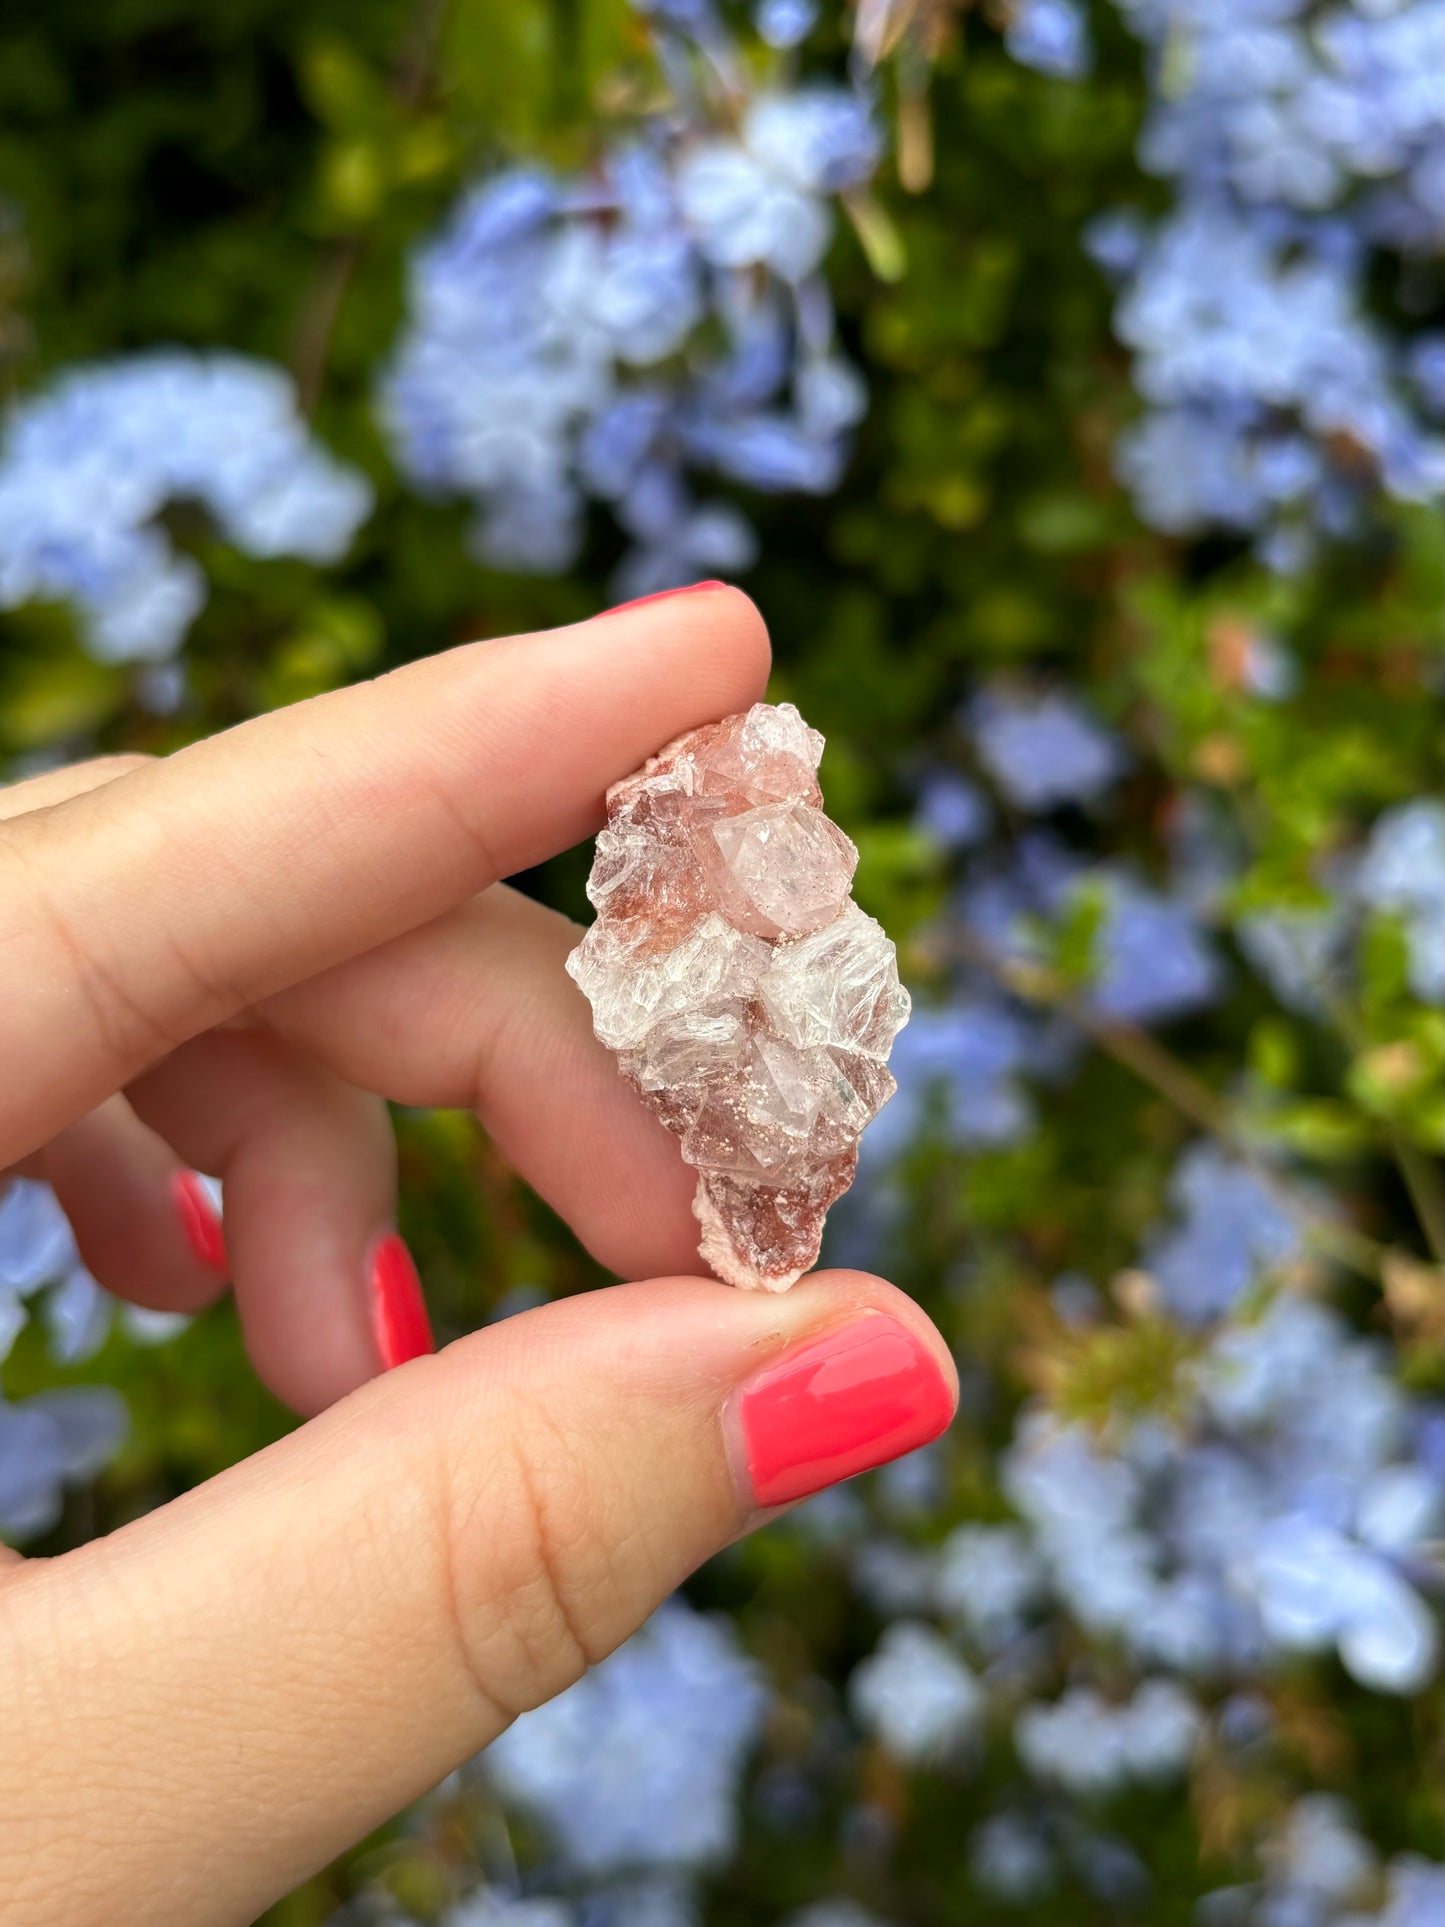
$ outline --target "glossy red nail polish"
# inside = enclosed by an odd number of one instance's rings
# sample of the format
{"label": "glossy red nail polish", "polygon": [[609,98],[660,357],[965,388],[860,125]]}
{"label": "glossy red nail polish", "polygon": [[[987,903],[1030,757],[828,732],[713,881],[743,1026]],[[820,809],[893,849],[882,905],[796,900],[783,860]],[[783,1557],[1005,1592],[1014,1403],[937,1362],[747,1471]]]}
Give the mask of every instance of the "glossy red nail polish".
{"label": "glossy red nail polish", "polygon": [[199,1175],[190,1171],[179,1171],[172,1176],[170,1188],[174,1207],[184,1235],[194,1255],[209,1268],[223,1274],[228,1271],[228,1261],[221,1220]]}
{"label": "glossy red nail polish", "polygon": [[374,1244],[368,1269],[373,1329],[383,1367],[388,1370],[436,1349],[417,1271],[407,1247],[397,1233],[387,1233]]}
{"label": "glossy red nail polish", "polygon": [[746,1383],[739,1396],[738,1416],[753,1495],[760,1509],[788,1503],[888,1461],[932,1440],[948,1426],[954,1410],[953,1395],[931,1351],[909,1328],[885,1314],[872,1314],[817,1336],[785,1354]]}
{"label": "glossy red nail polish", "polygon": [[664,600],[723,588],[727,585],[719,581],[709,580],[656,592],[600,612],[599,616],[608,616]]}

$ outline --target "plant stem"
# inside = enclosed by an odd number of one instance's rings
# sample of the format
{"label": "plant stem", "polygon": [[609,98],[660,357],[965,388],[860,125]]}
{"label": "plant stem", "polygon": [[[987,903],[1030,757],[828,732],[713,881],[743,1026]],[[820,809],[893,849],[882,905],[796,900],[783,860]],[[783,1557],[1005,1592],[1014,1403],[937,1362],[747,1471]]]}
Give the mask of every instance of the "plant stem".
{"label": "plant stem", "polygon": [[[291,366],[302,413],[313,415],[323,387],[335,328],[348,287],[366,251],[366,237],[354,234],[334,241],[324,250],[301,308]],[[402,52],[397,62],[392,85],[392,93],[403,110],[416,107],[425,93],[450,0],[421,0],[413,14]]]}
{"label": "plant stem", "polygon": [[1445,1263],[1445,1188],[1441,1184],[1438,1169],[1397,1128],[1391,1127],[1389,1135],[1394,1156],[1432,1256],[1438,1263]]}

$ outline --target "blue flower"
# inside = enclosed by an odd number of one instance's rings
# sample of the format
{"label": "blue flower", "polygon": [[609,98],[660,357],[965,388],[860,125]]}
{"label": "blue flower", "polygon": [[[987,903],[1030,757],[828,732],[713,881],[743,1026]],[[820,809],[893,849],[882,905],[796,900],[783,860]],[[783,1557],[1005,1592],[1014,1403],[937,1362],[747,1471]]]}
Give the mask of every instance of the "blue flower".
{"label": "blue flower", "polygon": [[1085,1797],[1107,1794],[1128,1783],[1169,1780],[1184,1773],[1202,1728],[1202,1718],[1193,1699],[1173,1681],[1151,1678],[1139,1686],[1131,1700],[1113,1706],[1091,1687],[1074,1688],[1053,1704],[1027,1706],[1019,1717],[1014,1734],[1021,1759],[1035,1775]]}
{"label": "blue flower", "polygon": [[1054,76],[1076,79],[1086,75],[1092,63],[1092,50],[1086,19],[1076,0],[1019,0],[1011,7],[1005,31],[1005,44],[1012,57],[1024,65]]}
{"label": "blue flower", "polygon": [[13,1179],[0,1194],[0,1289],[24,1294],[55,1278],[73,1257],[74,1246],[69,1224],[51,1188],[37,1180]]}
{"label": "blue flower", "polygon": [[954,1530],[942,1547],[935,1593],[942,1610],[956,1618],[985,1648],[997,1648],[1015,1636],[1043,1595],[1045,1574],[1041,1559],[1020,1528],[1006,1525],[965,1525]]}
{"label": "blue flower", "polygon": [[1096,946],[1095,977],[1088,1001],[1106,1016],[1141,1024],[1161,1022],[1208,1006],[1220,994],[1220,970],[1189,907],[1148,891],[1128,878],[1105,876],[1106,907]]}
{"label": "blue flower", "polygon": [[762,94],[749,105],[739,137],[702,142],[685,157],[678,174],[679,206],[705,257],[722,267],[768,266],[785,281],[799,282],[818,266],[831,234],[832,222],[824,197],[863,182],[876,166],[881,142],[865,103],[848,90],[815,86],[787,94]]}
{"label": "blue flower", "polygon": [[[1180,535],[1217,527],[1253,534],[1260,557],[1279,574],[1295,573],[1310,557],[1313,536],[1349,535],[1372,489],[1409,501],[1434,500],[1445,491],[1445,449],[1411,409],[1414,366],[1365,314],[1369,245],[1437,253],[1445,217],[1445,129],[1426,78],[1445,58],[1445,7],[1440,0],[1409,0],[1370,10],[1333,6],[1302,22],[1295,3],[1208,9],[1183,0],[1125,0],[1134,28],[1151,46],[1158,79],[1140,150],[1142,164],[1181,183],[1181,206],[1130,259],[1128,241],[1110,258],[1108,228],[1099,237],[1112,272],[1129,280],[1116,311],[1117,330],[1138,355],[1138,384],[1150,411],[1118,446],[1118,468],[1147,520]],[[1346,205],[1357,182],[1367,191]]]}
{"label": "blue flower", "polygon": [[817,0],[761,0],[756,9],[756,21],[760,36],[769,45],[779,49],[793,47],[805,39],[812,30],[818,18]]}
{"label": "blue flower", "polygon": [[1334,903],[1320,907],[1279,906],[1241,916],[1234,932],[1247,959],[1284,1005],[1317,1018],[1325,1010],[1332,986],[1340,979],[1347,920],[1343,908]]}
{"label": "blue flower", "polygon": [[0,1532],[21,1540],[49,1531],[59,1521],[65,1486],[87,1482],[112,1458],[128,1431],[128,1414],[121,1396],[105,1387],[75,1387],[40,1393],[18,1403],[0,1402]]}
{"label": "blue flower", "polygon": [[915,821],[947,849],[959,849],[981,842],[991,827],[992,813],[982,791],[975,785],[949,771],[928,776],[922,788]]}
{"label": "blue flower", "polygon": [[184,497],[207,507],[225,537],[252,556],[296,556],[322,565],[339,561],[370,510],[373,496],[366,480],[322,451],[297,413],[292,385],[281,371],[229,354],[200,355],[172,349],[78,370],[12,411],[0,456],[0,608],[39,598],[69,600],[78,607],[87,648],[103,661],[155,661],[175,653],[205,600],[205,580],[191,559],[178,555],[152,521],[168,501]]}
{"label": "blue flower", "polygon": [[1356,884],[1359,897],[1371,908],[1396,914],[1404,921],[1409,948],[1410,982],[1417,996],[1428,1003],[1445,1003],[1445,804],[1423,798],[1385,813],[1374,826]]}
{"label": "blue flower", "polygon": [[831,197],[867,177],[880,146],[868,105],[850,90],[816,86],[753,97],[735,134],[715,132],[690,98],[688,118],[658,118],[587,180],[569,183],[520,169],[476,189],[411,264],[410,324],[378,390],[381,413],[404,470],[426,492],[465,495],[477,504],[473,549],[489,565],[549,574],[568,568],[581,549],[587,494],[609,501],[638,544],[617,573],[616,590],[628,596],[750,566],[757,544],[745,517],[725,502],[695,503],[684,464],[770,491],[824,492],[836,486],[866,396],[857,374],[836,352],[828,291],[812,274],[831,229]]}
{"label": "blue flower", "polygon": [[1334,1528],[1304,1514],[1290,1514],[1263,1527],[1252,1556],[1240,1568],[1252,1588],[1267,1635],[1281,1646],[1306,1650],[1336,1643],[1342,1662],[1361,1683],[1380,1692],[1407,1693],[1419,1690],[1433,1676],[1439,1640],[1428,1608],[1395,1568]]}
{"label": "blue flower", "polygon": [[984,1713],[984,1694],[970,1669],[943,1636],[919,1621],[897,1620],[886,1629],[875,1653],[855,1669],[849,1683],[849,1701],[858,1720],[901,1760],[918,1761],[934,1758],[952,1749],[973,1731]]}
{"label": "blue flower", "polygon": [[503,1792],[539,1816],[573,1865],[592,1874],[654,1864],[703,1865],[726,1855],[733,1843],[737,1821],[734,1795],[744,1759],[756,1737],[769,1697],[755,1669],[738,1650],[727,1622],[699,1616],[678,1600],[662,1608],[641,1632],[557,1699],[520,1718],[485,1755],[488,1769]]}
{"label": "blue flower", "polygon": [[448,1911],[444,1918],[444,1927],[577,1927],[576,1915],[571,1907],[559,1900],[514,1898],[488,1891],[470,1898]]}
{"label": "blue flower", "polygon": [[1187,1151],[1172,1180],[1171,1193],[1182,1218],[1177,1227],[1155,1240],[1146,1254],[1146,1265],[1174,1316],[1194,1325],[1228,1312],[1265,1271],[1299,1252],[1302,1236],[1295,1220],[1255,1172],[1205,1143]]}
{"label": "blue flower", "polygon": [[998,998],[974,997],[941,1008],[915,1007],[908,1027],[896,1039],[890,1067],[898,1085],[898,1092],[861,1140],[860,1153],[870,1162],[881,1162],[898,1153],[917,1135],[933,1092],[941,1095],[945,1130],[956,1145],[973,1146],[1007,1143],[1026,1132],[1034,1111],[1018,1080],[1029,1060],[1028,1024]]}
{"label": "blue flower", "polygon": [[1122,773],[1123,757],[1115,739],[1072,699],[1058,692],[1034,697],[994,690],[979,695],[969,711],[969,724],[979,758],[1010,801],[1031,812],[1044,812],[1065,803],[1090,803],[1102,796]]}

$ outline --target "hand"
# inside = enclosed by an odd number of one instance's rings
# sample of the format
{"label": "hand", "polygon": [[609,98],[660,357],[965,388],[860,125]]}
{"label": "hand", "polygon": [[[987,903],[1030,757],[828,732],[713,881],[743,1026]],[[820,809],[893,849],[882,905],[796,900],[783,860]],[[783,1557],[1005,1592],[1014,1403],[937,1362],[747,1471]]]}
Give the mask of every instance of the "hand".
{"label": "hand", "polygon": [[[38,778],[0,794],[0,1164],[52,1182],[95,1276],[135,1303],[194,1310],[231,1281],[257,1370],[313,1422],[178,1501],[58,1560],[26,1562],[0,1548],[0,1919],[27,1927],[245,1922],[621,1642],[695,1566],[781,1504],[919,1444],[946,1425],[957,1393],[947,1351],[917,1309],[877,1279],[820,1273],[780,1299],[740,1293],[699,1277],[689,1171],[592,1038],[587,1007],[561,969],[574,926],[498,883],[596,830],[604,788],[681,730],[745,706],[763,692],[768,644],[756,611],[738,592],[707,589],[544,635],[475,644],[248,724],[159,762],[115,758]],[[425,1344],[420,1301],[392,1231],[395,1172],[384,1102],[474,1107],[499,1147],[609,1268],[646,1278],[522,1315],[377,1378],[380,1365]],[[191,1166],[225,1179],[224,1247],[209,1236],[183,1181]]]}

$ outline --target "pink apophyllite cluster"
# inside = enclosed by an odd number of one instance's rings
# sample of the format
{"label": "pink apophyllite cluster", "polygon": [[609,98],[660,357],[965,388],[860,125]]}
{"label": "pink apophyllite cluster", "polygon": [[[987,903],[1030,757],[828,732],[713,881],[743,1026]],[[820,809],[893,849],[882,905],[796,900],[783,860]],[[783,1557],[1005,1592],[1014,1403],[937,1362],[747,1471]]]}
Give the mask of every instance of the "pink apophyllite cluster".
{"label": "pink apophyllite cluster", "polygon": [[911,1006],[898,978],[894,943],[850,898],[858,850],[824,813],[816,773],[824,742],[791,704],[762,705],[683,735],[610,790],[587,893],[599,915],[566,965],[592,1006],[595,1032],[649,1108],[681,1139],[682,1156],[699,1172],[693,1209],[702,1229],[700,1254],[722,1279],[747,1288],[784,1290],[816,1261],[826,1212],[854,1178],[859,1133],[896,1088],[885,1061]]}

